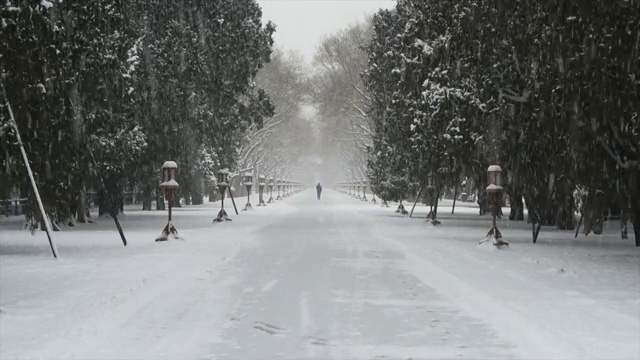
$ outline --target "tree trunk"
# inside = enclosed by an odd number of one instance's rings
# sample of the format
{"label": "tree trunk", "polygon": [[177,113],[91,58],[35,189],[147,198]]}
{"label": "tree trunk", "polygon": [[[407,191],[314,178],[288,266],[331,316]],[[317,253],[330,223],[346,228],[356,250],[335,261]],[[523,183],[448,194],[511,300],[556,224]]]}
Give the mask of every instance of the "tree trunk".
{"label": "tree trunk", "polygon": [[198,189],[198,190],[193,191],[191,195],[193,205],[202,205],[204,202],[204,196],[202,192]]}
{"label": "tree trunk", "polygon": [[[640,193],[636,189],[631,195],[630,213],[629,216],[633,224],[633,227],[635,239],[635,245],[640,248]],[[631,185],[634,185],[633,181]]]}
{"label": "tree trunk", "polygon": [[86,190],[85,186],[81,186],[79,193],[77,197],[76,210],[76,222],[83,224],[87,222],[88,205],[87,201]]}
{"label": "tree trunk", "polygon": [[598,190],[590,191],[587,197],[583,211],[584,215],[584,233],[587,235],[592,232],[595,234],[602,234],[604,217],[604,207],[603,200],[604,194]]}
{"label": "tree trunk", "polygon": [[621,238],[624,240],[628,239],[628,227],[627,229],[628,216],[626,210],[624,210],[621,214],[620,222],[620,226]]}
{"label": "tree trunk", "polygon": [[[188,194],[186,194],[187,189],[182,189],[178,188],[176,192],[174,194],[174,198],[172,203],[172,207],[175,208],[181,208],[182,206],[180,199],[184,197],[185,198],[185,202],[188,206],[188,204],[190,204],[190,198],[189,198]],[[189,203],[186,203],[188,199]],[[185,192],[185,193],[184,195],[183,192]]]}
{"label": "tree trunk", "polygon": [[562,207],[557,213],[555,222],[558,230],[574,230],[576,225],[575,217],[573,211],[573,207]]}
{"label": "tree trunk", "polygon": [[98,207],[98,216],[100,217],[104,216],[104,215],[109,213],[106,207],[101,203],[100,203]]}
{"label": "tree trunk", "polygon": [[217,197],[217,193],[213,187],[211,187],[208,192],[209,199],[207,200],[210,202],[216,202],[217,200],[216,195]]}
{"label": "tree trunk", "polygon": [[161,191],[158,191],[156,194],[156,210],[165,210],[165,204],[164,197]]}
{"label": "tree trunk", "polygon": [[533,207],[532,202],[532,198],[526,195],[524,195],[524,199],[526,204],[528,216],[527,214],[527,223],[530,224],[535,224],[536,220],[536,216]]}
{"label": "tree trunk", "polygon": [[513,191],[510,195],[510,211],[509,220],[516,221],[520,221],[524,220],[524,206],[522,198],[522,193],[519,191]]}
{"label": "tree trunk", "polygon": [[569,202],[565,202],[558,204],[560,207],[557,211],[555,221],[556,225],[559,230],[574,230],[576,225],[576,221],[574,212],[573,197],[571,194],[570,204]]}
{"label": "tree trunk", "polygon": [[575,201],[573,193],[574,189],[573,185],[566,178],[556,182],[556,187],[553,200],[553,208],[555,212],[554,222],[559,230],[574,230],[576,225],[575,216]]}
{"label": "tree trunk", "polygon": [[488,209],[487,195],[484,189],[478,189],[478,198],[477,202],[479,206],[479,215],[482,216],[486,214]]}
{"label": "tree trunk", "polygon": [[106,202],[101,200],[99,203],[98,212],[99,210],[99,216],[107,215],[111,216],[112,212],[113,211],[116,215],[123,212],[123,202],[119,200],[115,201],[115,204],[111,204],[107,203]]}
{"label": "tree trunk", "polygon": [[149,181],[144,186],[142,194],[142,200],[143,210],[152,210],[152,187]]}
{"label": "tree trunk", "polygon": [[108,199],[104,191],[104,190],[98,192],[97,201],[98,199],[98,213],[99,217],[101,217],[110,213],[109,208],[110,204],[108,204]]}

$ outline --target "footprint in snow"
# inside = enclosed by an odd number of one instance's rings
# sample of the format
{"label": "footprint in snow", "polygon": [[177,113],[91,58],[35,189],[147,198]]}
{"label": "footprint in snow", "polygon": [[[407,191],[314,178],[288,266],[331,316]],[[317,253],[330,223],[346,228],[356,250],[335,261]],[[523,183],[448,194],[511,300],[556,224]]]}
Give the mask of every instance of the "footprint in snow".
{"label": "footprint in snow", "polygon": [[307,336],[307,339],[311,340],[311,344],[321,346],[325,346],[329,345],[327,339],[320,338],[312,336]]}
{"label": "footprint in snow", "polygon": [[265,322],[254,322],[257,324],[262,325],[266,327],[270,328],[274,330],[279,330],[281,331],[286,330],[286,329],[275,326]]}
{"label": "footprint in snow", "polygon": [[256,329],[266,333],[270,335],[281,335],[280,333],[281,331],[285,331],[286,329],[281,328],[264,322],[255,322],[254,329]]}
{"label": "footprint in snow", "polygon": [[255,325],[254,328],[261,331],[266,333],[270,335],[278,335],[279,333],[267,327],[266,327],[259,325]]}

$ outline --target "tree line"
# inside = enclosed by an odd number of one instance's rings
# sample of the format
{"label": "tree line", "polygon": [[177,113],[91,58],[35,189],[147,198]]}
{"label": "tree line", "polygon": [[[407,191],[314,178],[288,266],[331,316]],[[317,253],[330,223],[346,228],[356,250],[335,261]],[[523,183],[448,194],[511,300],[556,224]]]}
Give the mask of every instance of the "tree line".
{"label": "tree line", "polygon": [[[256,78],[257,74],[271,59],[275,25],[270,22],[263,24],[261,9],[255,0],[214,1],[206,0],[161,1],[157,0],[111,0],[83,1],[9,0],[0,5],[0,78],[5,89],[0,96],[0,199],[9,197],[14,190],[27,197],[26,216],[33,229],[40,220],[15,141],[14,127],[10,126],[7,105],[11,106],[48,213],[54,223],[75,220],[85,223],[87,215],[87,189],[97,190],[101,214],[108,208],[122,208],[124,189],[137,189],[142,195],[143,209],[151,209],[153,199],[159,209],[164,207],[162,192],[158,190],[161,164],[166,160],[178,161],[179,195],[188,203],[202,203],[205,181],[211,186],[217,169],[239,167],[249,156],[246,151],[252,137],[282,111],[275,109],[282,99],[278,95],[274,101],[264,88],[278,86]],[[273,81],[280,81],[277,74],[291,70],[281,60],[270,70]],[[274,173],[280,170],[292,157],[279,157],[270,164]],[[272,126],[261,134],[274,132]]]}
{"label": "tree line", "polygon": [[523,220],[525,203],[530,222],[556,226],[560,229],[573,229],[576,225],[575,210],[584,214],[586,232],[601,232],[605,211],[618,213],[623,221],[622,234],[625,238],[627,218],[633,222],[636,245],[640,243],[640,1],[498,0],[399,0],[395,9],[380,11],[373,17],[373,38],[363,47],[369,59],[361,74],[370,100],[368,115],[374,124],[373,144],[369,147],[368,174],[373,189],[383,200],[402,200],[425,184],[429,173],[433,175],[440,192],[457,185],[464,176],[472,179],[478,189],[481,212],[486,208],[486,169],[492,163],[503,167],[505,192],[511,200],[511,220]]}

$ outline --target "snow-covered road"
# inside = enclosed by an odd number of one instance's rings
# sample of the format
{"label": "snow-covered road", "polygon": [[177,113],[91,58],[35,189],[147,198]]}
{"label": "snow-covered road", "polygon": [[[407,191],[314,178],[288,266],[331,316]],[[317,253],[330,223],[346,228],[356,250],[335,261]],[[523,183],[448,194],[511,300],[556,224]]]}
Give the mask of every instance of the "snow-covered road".
{"label": "snow-covered road", "polygon": [[134,213],[123,218],[131,246],[119,247],[116,233],[105,224],[56,234],[63,259],[50,261],[42,234],[32,238],[8,227],[0,228],[0,331],[0,358],[184,359],[361,358],[550,358],[639,359],[640,351],[640,252],[628,242],[603,238],[580,242],[571,240],[567,233],[543,234],[538,245],[528,244],[528,229],[503,222],[505,236],[512,238],[513,246],[503,251],[476,244],[487,228],[487,218],[443,219],[443,225],[436,228],[419,219],[405,219],[388,210],[328,190],[319,202],[312,191],[303,192],[274,205],[235,217],[232,223],[211,225],[215,209],[210,207],[177,209],[174,221],[186,242],[153,243],[163,221],[161,214]]}

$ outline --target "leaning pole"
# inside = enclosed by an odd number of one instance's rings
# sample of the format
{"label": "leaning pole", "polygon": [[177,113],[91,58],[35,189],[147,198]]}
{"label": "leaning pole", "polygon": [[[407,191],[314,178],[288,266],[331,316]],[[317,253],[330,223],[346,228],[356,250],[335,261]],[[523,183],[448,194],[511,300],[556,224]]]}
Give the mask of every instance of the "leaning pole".
{"label": "leaning pole", "polygon": [[15,131],[17,143],[18,143],[29,178],[38,204],[45,227],[46,232],[48,239],[54,258],[58,258],[58,252],[51,236],[51,227],[40,196],[30,165],[27,155],[22,142],[18,127],[13,114],[6,92],[3,81],[0,80],[0,85],[2,89],[9,114],[9,122]]}

